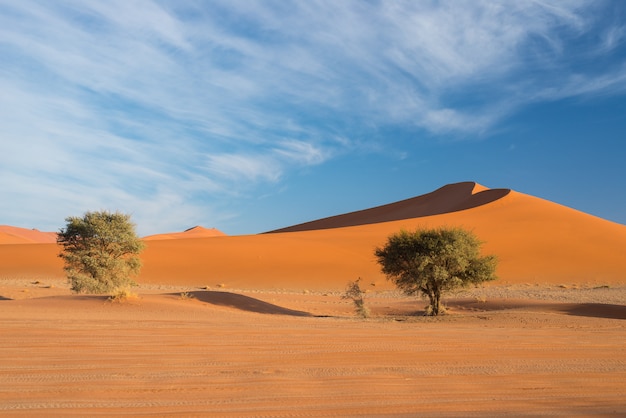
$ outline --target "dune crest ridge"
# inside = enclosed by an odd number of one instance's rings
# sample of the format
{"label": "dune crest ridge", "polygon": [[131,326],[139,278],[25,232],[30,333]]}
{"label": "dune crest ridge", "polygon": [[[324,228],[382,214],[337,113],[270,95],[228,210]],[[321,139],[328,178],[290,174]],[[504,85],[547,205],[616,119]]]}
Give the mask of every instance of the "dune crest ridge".
{"label": "dune crest ridge", "polygon": [[36,229],[29,229],[5,225],[0,225],[0,244],[22,244],[45,243],[55,243],[57,234],[54,232],[43,232]]}
{"label": "dune crest ridge", "polygon": [[191,238],[201,238],[222,236],[226,236],[226,234],[219,230],[215,228],[205,228],[201,226],[194,226],[182,232],[175,232],[151,235],[142,238],[147,241],[156,240],[178,239]]}
{"label": "dune crest ridge", "polygon": [[474,182],[461,182],[444,186],[432,192],[404,200],[367,209],[329,217],[274,230],[266,233],[291,232],[337,228],[371,224],[438,215],[461,211],[488,204],[504,197],[510,193],[511,189],[491,189]]}

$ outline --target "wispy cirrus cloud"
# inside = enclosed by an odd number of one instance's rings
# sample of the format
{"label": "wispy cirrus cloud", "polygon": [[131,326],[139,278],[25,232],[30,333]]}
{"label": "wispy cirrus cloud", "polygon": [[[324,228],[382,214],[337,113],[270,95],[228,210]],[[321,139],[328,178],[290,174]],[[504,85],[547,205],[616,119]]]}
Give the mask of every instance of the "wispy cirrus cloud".
{"label": "wispy cirrus cloud", "polygon": [[[374,134],[382,125],[435,135],[483,136],[510,114],[532,102],[624,93],[624,58],[593,65],[608,55],[624,54],[624,27],[620,20],[600,19],[618,5],[581,0],[500,2],[488,1],[395,2],[337,1],[324,0],[301,2],[254,1],[170,2],[153,0],[90,2],[68,0],[62,2],[0,1],[0,155],[1,191],[14,197],[0,204],[7,221],[49,228],[65,216],[96,207],[132,207],[141,232],[160,232],[232,217],[232,211],[219,207],[220,196],[246,193],[259,184],[276,184],[300,167],[315,166],[365,145],[370,151],[383,148]],[[39,199],[50,203],[58,213],[34,204]]]}

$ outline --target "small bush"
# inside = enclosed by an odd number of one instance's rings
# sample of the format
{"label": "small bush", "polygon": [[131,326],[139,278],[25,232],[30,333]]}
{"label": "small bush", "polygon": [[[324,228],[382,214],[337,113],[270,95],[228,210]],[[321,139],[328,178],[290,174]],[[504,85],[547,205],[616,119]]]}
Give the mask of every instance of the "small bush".
{"label": "small bush", "polygon": [[361,289],[360,284],[361,278],[359,278],[355,281],[348,283],[345,293],[341,297],[341,299],[348,299],[352,300],[355,308],[355,312],[362,318],[368,318],[370,314],[369,308],[365,306],[364,299],[364,294],[365,292]]}
{"label": "small bush", "polygon": [[482,295],[478,296],[475,296],[475,299],[477,303],[486,303],[487,301],[487,300],[486,296]]}
{"label": "small bush", "polygon": [[185,291],[180,293],[180,299],[183,300],[187,300],[195,298],[193,297],[195,296],[191,293]]}

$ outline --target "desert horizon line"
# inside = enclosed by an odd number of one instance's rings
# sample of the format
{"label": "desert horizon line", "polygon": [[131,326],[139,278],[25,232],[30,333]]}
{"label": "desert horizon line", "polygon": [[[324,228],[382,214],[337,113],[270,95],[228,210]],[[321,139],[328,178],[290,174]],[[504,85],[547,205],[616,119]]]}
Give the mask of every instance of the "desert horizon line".
{"label": "desert horizon line", "polygon": [[[465,210],[491,203],[508,195],[512,192],[520,193],[511,188],[489,188],[475,181],[461,181],[446,184],[430,192],[384,204],[324,217],[258,233],[229,235],[220,230],[218,226],[206,226],[197,224],[180,231],[168,231],[142,235],[141,239],[149,240],[199,237],[236,236],[257,235],[322,229],[339,228],[439,215]],[[40,237],[45,243],[53,242],[50,237],[59,231],[44,231],[37,228],[32,228],[3,224],[0,228],[0,234],[6,234],[21,238],[29,231],[49,235]],[[623,225],[617,222],[596,216],[565,205],[543,198],[538,198],[618,225]]]}

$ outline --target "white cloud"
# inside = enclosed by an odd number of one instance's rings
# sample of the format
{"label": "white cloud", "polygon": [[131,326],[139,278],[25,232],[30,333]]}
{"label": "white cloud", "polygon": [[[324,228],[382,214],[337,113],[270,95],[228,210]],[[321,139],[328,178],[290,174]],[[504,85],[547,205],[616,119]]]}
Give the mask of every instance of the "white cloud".
{"label": "white cloud", "polygon": [[210,172],[222,178],[230,180],[238,180],[243,179],[249,181],[257,181],[261,180],[270,181],[277,181],[281,174],[280,167],[277,166],[275,161],[267,157],[260,158],[256,155],[251,156],[240,154],[220,154],[218,155],[210,155],[207,157],[208,169]]}
{"label": "white cloud", "polygon": [[603,53],[607,53],[623,44],[626,37],[626,25],[618,25],[607,28],[605,32],[602,36],[602,42],[603,41],[601,50]]}
{"label": "white cloud", "polygon": [[308,142],[296,140],[286,140],[279,143],[277,148],[273,151],[287,163],[299,165],[314,165],[322,163],[329,157],[327,152],[317,147],[313,144]]}
{"label": "white cloud", "polygon": [[453,109],[445,108],[447,109],[434,109],[426,112],[422,119],[421,123],[431,131],[437,133],[445,134],[451,132],[457,132],[470,131],[478,133],[482,133],[492,126],[495,120],[500,116],[496,109],[490,114],[472,114],[459,112]]}
{"label": "white cloud", "polygon": [[[602,5],[592,1],[495,1],[383,2],[313,0],[302,2],[233,1],[197,2],[137,1],[75,2],[0,1],[0,165],[2,191],[15,197],[3,203],[2,212],[17,220],[22,210],[40,199],[65,211],[92,206],[133,207],[138,219],[157,228],[173,229],[186,227],[166,213],[182,213],[177,219],[227,218],[231,212],[217,212],[219,197],[248,189],[255,184],[280,182],[294,169],[319,164],[358,147],[373,151],[385,148],[368,140],[368,133],[388,125],[438,134],[477,135],[493,130],[504,117],[531,102],[624,93],[626,86],[624,59],[594,66],[592,60],[624,50],[624,24],[596,20]],[[588,46],[581,52],[571,46],[580,38]]]}

